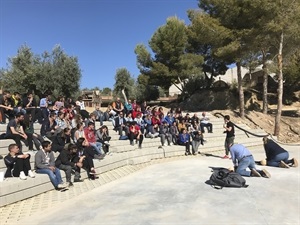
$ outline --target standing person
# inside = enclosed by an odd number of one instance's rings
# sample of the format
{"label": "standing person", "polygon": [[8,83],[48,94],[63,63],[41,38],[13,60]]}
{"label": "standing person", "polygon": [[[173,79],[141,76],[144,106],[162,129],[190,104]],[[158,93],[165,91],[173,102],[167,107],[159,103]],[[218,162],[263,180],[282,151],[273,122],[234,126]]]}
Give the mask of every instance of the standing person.
{"label": "standing person", "polygon": [[48,141],[44,141],[42,144],[42,149],[37,152],[35,156],[35,168],[37,173],[46,174],[49,176],[51,182],[55,188],[57,190],[65,188],[66,186],[63,182],[61,177],[60,170],[56,167],[55,166],[55,158],[53,153],[51,150],[51,143]]}
{"label": "standing person", "polygon": [[[261,177],[270,178],[271,176],[268,172],[268,171],[264,169],[262,170],[257,170],[255,166],[255,162],[252,153],[244,146],[240,144],[235,144],[231,143],[228,147],[229,147],[232,160],[235,170],[235,172],[239,173],[241,176],[254,177]],[[249,168],[251,170],[250,171],[245,169]]]}
{"label": "standing person", "polygon": [[50,96],[48,94],[44,94],[44,97],[40,99],[40,103],[39,104],[41,112],[42,121],[43,121],[48,118],[49,115],[48,104]]}
{"label": "standing person", "polygon": [[10,144],[8,147],[9,153],[8,155],[4,157],[4,161],[7,168],[4,177],[18,177],[22,180],[26,180],[27,179],[26,175],[32,178],[36,177],[31,169],[30,160],[30,154],[23,154],[20,150],[17,144]]}
{"label": "standing person", "polygon": [[16,143],[21,151],[22,151],[22,147],[21,140],[28,140],[29,150],[33,150],[32,134],[28,134],[27,136],[23,129],[22,123],[24,119],[24,115],[22,112],[18,112],[15,117],[15,119],[10,120],[7,126],[7,128],[6,132],[5,139],[13,139]]}
{"label": "standing person", "polygon": [[234,142],[235,135],[234,124],[230,121],[230,117],[231,116],[228,115],[224,116],[224,120],[225,124],[223,126],[225,130],[224,133],[226,133],[225,144],[224,143],[225,149],[225,157],[224,155],[223,159],[229,159],[229,148],[228,146],[233,144]]}
{"label": "standing person", "polygon": [[284,149],[272,140],[266,137],[263,138],[264,147],[266,155],[266,160],[262,160],[261,163],[262,165],[266,165],[275,167],[288,168],[291,166],[297,167],[298,166],[298,162],[295,158],[289,159],[289,155],[288,151]]}

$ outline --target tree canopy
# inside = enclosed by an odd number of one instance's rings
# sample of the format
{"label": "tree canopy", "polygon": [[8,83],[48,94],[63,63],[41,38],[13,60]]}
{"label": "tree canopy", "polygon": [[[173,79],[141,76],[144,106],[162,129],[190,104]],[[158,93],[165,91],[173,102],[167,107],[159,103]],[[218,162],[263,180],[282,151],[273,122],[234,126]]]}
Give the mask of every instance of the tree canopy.
{"label": "tree canopy", "polygon": [[17,55],[8,59],[8,69],[1,69],[1,84],[5,90],[16,91],[23,93],[29,91],[33,91],[37,94],[45,93],[47,90],[57,95],[63,95],[66,97],[70,97],[76,94],[79,90],[81,76],[81,72],[77,57],[69,56],[62,50],[60,46],[55,46],[51,53],[45,52],[41,55],[34,55],[29,46],[23,45],[18,50]]}

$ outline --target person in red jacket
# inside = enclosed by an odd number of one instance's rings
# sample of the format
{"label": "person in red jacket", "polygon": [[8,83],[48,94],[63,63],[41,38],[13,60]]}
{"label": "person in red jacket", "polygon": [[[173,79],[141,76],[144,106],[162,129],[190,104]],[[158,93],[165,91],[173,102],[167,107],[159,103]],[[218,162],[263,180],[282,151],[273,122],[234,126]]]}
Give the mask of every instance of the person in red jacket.
{"label": "person in red jacket", "polygon": [[140,142],[139,143],[138,147],[141,149],[142,148],[143,136],[142,132],[141,132],[140,128],[137,124],[136,121],[132,121],[134,122],[131,122],[131,124],[129,128],[129,137],[130,143],[133,147],[134,145],[134,139],[136,139],[136,142]]}

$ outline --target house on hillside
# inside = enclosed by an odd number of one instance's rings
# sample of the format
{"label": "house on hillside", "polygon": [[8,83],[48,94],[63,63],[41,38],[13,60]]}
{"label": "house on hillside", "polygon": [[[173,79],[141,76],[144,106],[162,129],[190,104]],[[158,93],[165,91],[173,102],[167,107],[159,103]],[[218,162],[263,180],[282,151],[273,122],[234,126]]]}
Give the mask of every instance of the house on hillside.
{"label": "house on hillside", "polygon": [[[260,65],[252,71],[250,72],[247,68],[243,67],[241,67],[241,72],[243,85],[248,87],[261,86],[263,82],[263,72],[262,65]],[[228,69],[224,75],[222,75],[216,76],[215,80],[213,83],[213,87],[228,87],[232,84],[234,83],[238,84],[237,73],[237,67],[233,67]],[[172,85],[170,86],[169,91],[169,96],[179,95],[181,94],[181,90],[179,90],[177,86],[181,87],[180,83],[176,85],[178,86]],[[269,73],[269,80],[275,82],[274,78],[275,74],[276,73]]]}

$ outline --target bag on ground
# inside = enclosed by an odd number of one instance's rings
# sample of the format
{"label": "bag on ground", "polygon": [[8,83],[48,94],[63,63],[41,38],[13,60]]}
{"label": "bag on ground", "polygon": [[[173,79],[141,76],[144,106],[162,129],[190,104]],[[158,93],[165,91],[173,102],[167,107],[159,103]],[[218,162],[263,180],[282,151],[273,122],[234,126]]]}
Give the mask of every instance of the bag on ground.
{"label": "bag on ground", "polygon": [[224,187],[233,187],[237,188],[244,187],[248,187],[248,185],[246,185],[246,180],[239,174],[235,172],[229,170],[225,168],[212,168],[213,170],[213,172],[208,182],[211,186],[217,189],[221,189]]}

